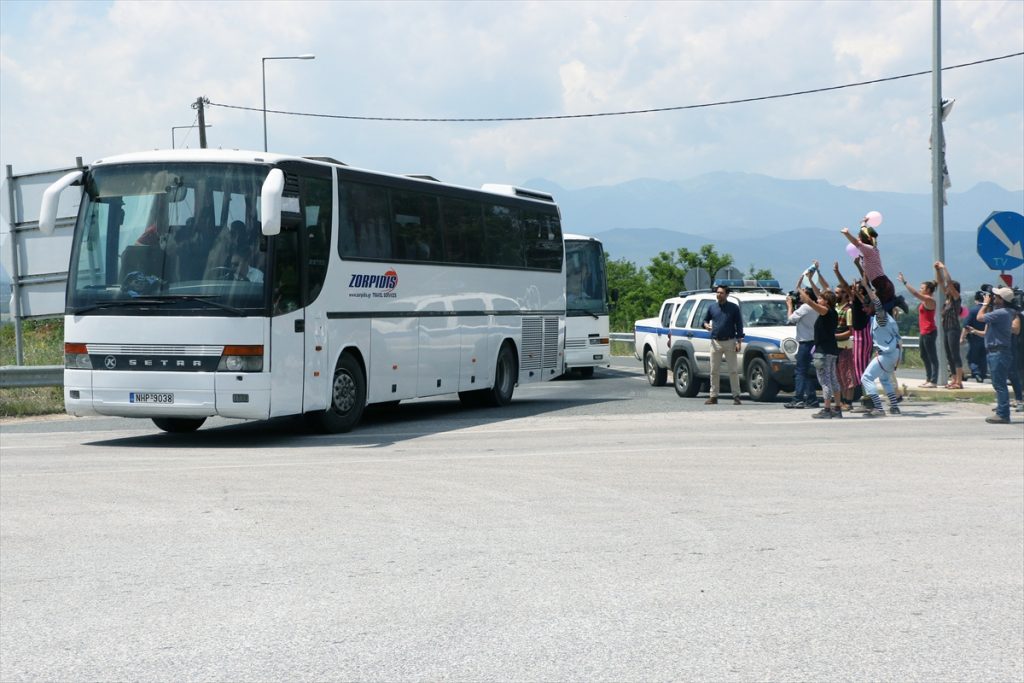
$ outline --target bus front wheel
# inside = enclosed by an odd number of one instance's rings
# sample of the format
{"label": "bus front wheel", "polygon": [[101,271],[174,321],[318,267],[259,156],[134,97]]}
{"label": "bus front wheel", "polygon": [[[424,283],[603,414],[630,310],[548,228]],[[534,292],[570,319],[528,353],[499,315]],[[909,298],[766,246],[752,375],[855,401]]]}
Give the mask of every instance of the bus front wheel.
{"label": "bus front wheel", "polygon": [[199,429],[205,421],[205,418],[152,418],[153,423],[160,429],[169,433],[188,433],[193,432]]}
{"label": "bus front wheel", "polygon": [[360,420],[366,403],[366,380],[361,366],[354,357],[346,353],[340,359],[333,377],[330,408],[316,415],[319,428],[325,433],[342,433],[351,431]]}

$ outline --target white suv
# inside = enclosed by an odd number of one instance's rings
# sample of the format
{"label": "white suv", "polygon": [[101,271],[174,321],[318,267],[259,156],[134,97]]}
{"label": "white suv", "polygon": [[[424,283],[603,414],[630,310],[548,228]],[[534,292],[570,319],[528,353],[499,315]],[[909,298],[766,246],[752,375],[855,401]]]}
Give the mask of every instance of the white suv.
{"label": "white suv", "polygon": [[[693,398],[708,382],[710,377],[710,332],[702,326],[708,308],[716,301],[713,289],[681,293],[664,301],[658,317],[636,321],[634,329],[635,358],[643,361],[644,371],[651,385],[664,386],[671,368],[677,395]],[[757,401],[771,401],[780,390],[793,391],[795,360],[798,345],[795,338],[795,326],[787,324],[786,297],[775,280],[719,280],[714,285],[725,284],[731,289],[729,299],[740,306],[745,335],[741,349],[741,378],[751,399]],[[723,359],[720,375],[721,379],[728,380],[728,371]]]}

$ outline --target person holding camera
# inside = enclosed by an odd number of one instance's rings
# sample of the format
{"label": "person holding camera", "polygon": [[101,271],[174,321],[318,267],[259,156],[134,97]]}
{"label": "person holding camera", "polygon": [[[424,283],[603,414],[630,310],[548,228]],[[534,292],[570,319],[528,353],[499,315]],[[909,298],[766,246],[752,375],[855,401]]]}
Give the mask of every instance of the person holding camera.
{"label": "person holding camera", "polygon": [[969,308],[967,317],[964,322],[961,337],[961,345],[967,343],[966,365],[972,379],[981,383],[988,377],[987,356],[984,343],[984,332],[985,326],[977,318],[986,291],[991,291],[991,285],[983,285],[981,291],[976,292],[974,298],[975,303]]}
{"label": "person holding camera", "polygon": [[978,321],[985,324],[985,343],[988,365],[997,399],[995,415],[986,418],[986,423],[997,424],[1010,424],[1009,396],[1007,384],[1012,356],[1011,346],[1014,334],[1020,334],[1020,317],[1011,305],[1014,300],[1014,291],[1006,286],[985,293],[978,315]]}
{"label": "person holding camera", "polygon": [[818,408],[815,381],[810,374],[812,363],[812,351],[814,344],[814,326],[819,314],[809,305],[800,301],[805,294],[812,299],[816,299],[811,288],[807,287],[805,291],[800,291],[805,277],[811,277],[810,270],[801,273],[796,285],[796,290],[786,297],[787,313],[787,323],[796,325],[795,339],[799,343],[796,356],[793,399],[784,405],[785,408]]}

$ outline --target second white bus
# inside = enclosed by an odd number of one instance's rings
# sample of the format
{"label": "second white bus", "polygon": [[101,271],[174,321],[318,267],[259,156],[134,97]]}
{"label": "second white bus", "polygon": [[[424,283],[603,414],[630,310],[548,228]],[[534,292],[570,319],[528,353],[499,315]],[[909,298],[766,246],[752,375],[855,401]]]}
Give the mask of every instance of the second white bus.
{"label": "second white bus", "polygon": [[609,315],[605,256],[602,243],[596,238],[566,233],[564,237],[566,282],[566,315],[565,360],[566,371],[585,377],[592,377],[595,368],[610,366]]}

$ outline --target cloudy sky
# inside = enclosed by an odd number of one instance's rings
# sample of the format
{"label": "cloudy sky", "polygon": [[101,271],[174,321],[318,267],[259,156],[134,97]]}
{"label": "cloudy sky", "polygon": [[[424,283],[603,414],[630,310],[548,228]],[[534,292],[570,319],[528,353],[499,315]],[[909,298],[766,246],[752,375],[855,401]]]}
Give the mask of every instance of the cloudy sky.
{"label": "cloudy sky", "polygon": [[[681,106],[777,94],[906,74],[932,68],[932,3],[927,0],[896,2],[337,2],[28,2],[0,1],[0,164],[12,164],[16,173],[61,167],[121,152],[170,147],[173,127],[194,123],[193,101],[202,94],[214,103],[261,108],[261,57],[315,53],[315,61],[267,61],[267,109],[336,115],[429,118],[550,116]],[[795,179],[819,179],[860,189],[929,193],[931,78],[927,75],[880,84],[763,102],[627,116],[499,123],[385,123],[269,114],[269,144],[271,151],[335,157],[352,165],[400,173],[424,172],[463,185],[546,178],[568,188],[610,184],[641,177],[675,180],[713,171],[742,171]],[[1024,189],[1024,57],[944,72],[943,94],[958,101],[946,125],[947,158],[956,192],[988,180],[1012,190]],[[1024,3],[1019,0],[943,1],[942,60],[948,66],[1024,51]],[[210,106],[207,116],[210,147],[263,149],[261,112]],[[178,130],[177,146],[199,146],[196,131]]]}

